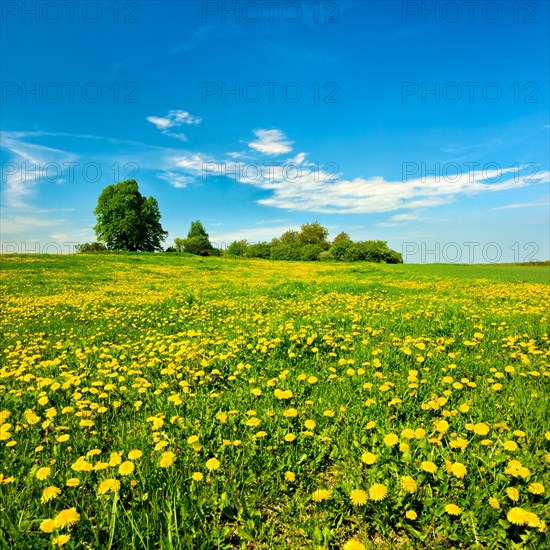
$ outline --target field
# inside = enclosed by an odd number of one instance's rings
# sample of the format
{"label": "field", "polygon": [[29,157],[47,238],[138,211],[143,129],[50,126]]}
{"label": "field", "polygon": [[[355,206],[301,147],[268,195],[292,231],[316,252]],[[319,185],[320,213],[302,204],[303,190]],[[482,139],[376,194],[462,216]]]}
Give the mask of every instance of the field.
{"label": "field", "polygon": [[0,381],[0,548],[163,548],[353,549],[370,548],[547,548],[550,495],[549,266],[464,266],[303,263],[218,259],[165,254],[111,254],[64,257],[3,256],[2,261],[2,334]]}

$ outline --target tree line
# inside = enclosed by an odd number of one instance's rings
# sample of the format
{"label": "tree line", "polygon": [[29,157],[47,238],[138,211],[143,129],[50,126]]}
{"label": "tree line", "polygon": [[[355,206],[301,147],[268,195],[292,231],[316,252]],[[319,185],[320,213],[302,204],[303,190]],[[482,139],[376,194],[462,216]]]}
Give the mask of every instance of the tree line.
{"label": "tree line", "polygon": [[377,240],[353,241],[346,232],[339,233],[332,241],[328,240],[329,231],[316,221],[302,225],[299,231],[289,230],[271,241],[253,243],[246,240],[232,241],[225,251],[213,245],[202,223],[198,220],[192,222],[186,238],[174,238],[174,245],[163,249],[162,244],[167,235],[160,223],[161,216],[157,201],[154,197],[145,197],[139,192],[138,183],[134,180],[126,180],[106,187],[99,196],[97,206],[94,211],[98,222],[94,227],[98,242],[79,245],[78,250],[82,252],[97,252],[111,250],[186,253],[203,256],[222,256],[297,261],[363,261],[393,263],[402,263],[401,253],[389,248],[386,241]]}

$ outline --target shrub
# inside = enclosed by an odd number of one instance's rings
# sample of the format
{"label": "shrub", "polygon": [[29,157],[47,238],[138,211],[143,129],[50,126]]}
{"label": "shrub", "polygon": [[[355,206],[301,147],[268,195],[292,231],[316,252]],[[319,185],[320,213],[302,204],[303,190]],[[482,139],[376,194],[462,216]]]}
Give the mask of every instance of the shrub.
{"label": "shrub", "polygon": [[76,248],[77,252],[82,253],[91,253],[104,252],[108,250],[106,246],[102,243],[98,242],[91,243],[85,243],[77,245]]}

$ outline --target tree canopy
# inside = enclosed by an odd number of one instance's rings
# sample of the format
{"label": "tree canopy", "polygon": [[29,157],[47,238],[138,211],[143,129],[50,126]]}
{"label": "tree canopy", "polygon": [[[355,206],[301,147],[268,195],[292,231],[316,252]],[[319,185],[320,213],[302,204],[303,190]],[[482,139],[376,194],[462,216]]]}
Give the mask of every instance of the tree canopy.
{"label": "tree canopy", "polygon": [[167,236],[160,223],[161,214],[156,199],[151,196],[146,198],[139,191],[138,182],[134,180],[125,180],[105,187],[99,197],[97,206],[94,211],[97,218],[97,222],[94,228],[98,239],[106,244],[108,250],[147,251],[152,252],[162,250],[162,242]]}

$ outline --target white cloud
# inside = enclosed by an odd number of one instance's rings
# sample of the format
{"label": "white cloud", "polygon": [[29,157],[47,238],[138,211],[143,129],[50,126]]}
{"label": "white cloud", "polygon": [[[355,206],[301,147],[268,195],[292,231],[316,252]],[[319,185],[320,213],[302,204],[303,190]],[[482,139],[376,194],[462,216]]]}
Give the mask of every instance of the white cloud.
{"label": "white cloud", "polygon": [[261,153],[269,155],[279,155],[292,151],[291,142],[285,140],[286,137],[283,132],[277,129],[265,130],[267,129],[260,129],[253,131],[258,140],[248,143],[249,147]]}
{"label": "white cloud", "polygon": [[146,120],[154,125],[165,135],[176,138],[181,141],[187,141],[188,139],[186,135],[182,133],[169,131],[170,128],[177,128],[184,124],[187,125],[197,125],[201,123],[202,119],[200,116],[195,116],[186,111],[178,110],[170,110],[165,117],[151,116],[146,117]]}
{"label": "white cloud", "polygon": [[515,203],[507,205],[496,207],[491,210],[513,209],[520,208],[526,208],[543,206],[548,207],[550,206],[550,197],[546,197],[535,201],[520,203]]}

